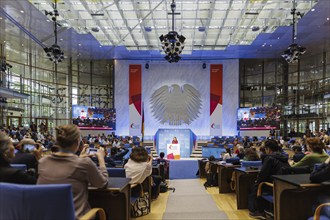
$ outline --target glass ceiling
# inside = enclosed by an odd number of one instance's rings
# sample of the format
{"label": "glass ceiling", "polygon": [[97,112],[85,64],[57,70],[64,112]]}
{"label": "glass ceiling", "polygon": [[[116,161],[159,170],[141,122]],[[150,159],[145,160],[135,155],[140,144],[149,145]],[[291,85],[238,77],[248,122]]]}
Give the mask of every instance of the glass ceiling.
{"label": "glass ceiling", "polygon": [[[280,26],[289,26],[292,22],[291,8],[293,7],[292,1],[286,0],[213,0],[203,1],[181,0],[176,2],[176,12],[181,14],[175,16],[175,30],[186,37],[185,46],[183,53],[187,54],[191,54],[193,50],[223,50],[230,45],[250,45],[260,33],[273,33]],[[79,33],[84,34],[91,33],[102,46],[125,46],[129,51],[140,50],[161,50],[161,45],[159,35],[166,34],[172,29],[171,16],[167,13],[171,12],[170,6],[173,1],[167,0],[79,0],[74,1],[68,0],[58,0],[59,22],[60,26],[65,27],[72,27]],[[310,11],[317,2],[317,0],[296,0],[297,10],[303,15]],[[52,1],[48,0],[29,0],[39,11],[53,11]]]}

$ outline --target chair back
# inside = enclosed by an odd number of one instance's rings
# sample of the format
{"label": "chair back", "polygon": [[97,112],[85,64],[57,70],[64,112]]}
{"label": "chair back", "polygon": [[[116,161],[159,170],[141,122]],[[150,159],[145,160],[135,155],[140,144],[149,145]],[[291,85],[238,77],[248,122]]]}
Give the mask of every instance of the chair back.
{"label": "chair back", "polygon": [[230,158],[226,159],[226,163],[239,164],[240,162],[240,158],[238,157],[232,157],[234,158]]}
{"label": "chair back", "polygon": [[107,168],[107,171],[110,178],[113,177],[126,177],[125,169],[123,168]]}
{"label": "chair back", "polygon": [[27,170],[27,165],[25,164],[10,164],[10,166],[15,168],[18,169],[25,171]]}
{"label": "chair back", "polygon": [[5,183],[0,183],[0,219],[13,220],[19,219],[22,220],[32,220],[39,219],[56,220],[60,219],[75,220],[75,213],[71,188],[71,184],[28,185]]}
{"label": "chair back", "polygon": [[242,167],[255,167],[260,166],[262,165],[262,161],[242,161],[241,163]]}

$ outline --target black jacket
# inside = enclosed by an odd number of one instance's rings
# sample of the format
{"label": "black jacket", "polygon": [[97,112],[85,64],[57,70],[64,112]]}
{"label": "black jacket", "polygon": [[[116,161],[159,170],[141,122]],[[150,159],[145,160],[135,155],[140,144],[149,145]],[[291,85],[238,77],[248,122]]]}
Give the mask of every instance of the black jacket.
{"label": "black jacket", "polygon": [[15,156],[11,161],[12,164],[25,164],[27,165],[27,169],[34,168],[36,171],[38,167],[38,162],[34,155],[30,153],[22,152],[18,151]]}
{"label": "black jacket", "polygon": [[116,161],[122,161],[124,156],[130,151],[128,149],[124,149],[122,150],[116,154],[109,157],[113,160]]}
{"label": "black jacket", "polygon": [[321,183],[319,182],[329,181],[330,179],[330,164],[323,164],[315,170],[310,174],[310,179],[312,182],[316,182]]}
{"label": "black jacket", "polygon": [[14,183],[19,184],[36,184],[37,178],[36,178],[33,176],[29,175],[21,170],[14,168],[9,165],[0,164],[0,182]]}
{"label": "black jacket", "polygon": [[277,152],[266,156],[264,159],[261,169],[256,182],[258,183],[265,182],[273,182],[272,175],[278,175],[282,174],[282,169],[290,166],[288,162],[288,158],[287,156],[280,153],[281,152]]}
{"label": "black jacket", "polygon": [[293,156],[293,160],[295,163],[300,161],[305,155],[304,153],[300,152],[298,153]]}

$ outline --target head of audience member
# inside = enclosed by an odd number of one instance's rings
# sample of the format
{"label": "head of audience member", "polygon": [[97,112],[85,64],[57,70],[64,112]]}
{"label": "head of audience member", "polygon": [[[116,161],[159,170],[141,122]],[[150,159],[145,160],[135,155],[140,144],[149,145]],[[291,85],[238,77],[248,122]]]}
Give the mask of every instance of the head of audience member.
{"label": "head of audience member", "polygon": [[302,147],[298,145],[296,145],[292,147],[292,149],[295,154],[300,153],[302,153]]}
{"label": "head of audience member", "polygon": [[210,156],[209,156],[208,160],[211,161],[215,161],[215,157],[212,155]]}
{"label": "head of audience member", "polygon": [[23,139],[17,144],[15,148],[20,152],[23,153],[23,152],[26,153],[33,153],[28,150],[29,149],[24,150],[24,145],[31,145],[40,146],[38,145],[40,144],[36,145],[36,143],[33,139],[29,138],[25,138]]}
{"label": "head of audience member", "polygon": [[160,158],[162,158],[163,159],[165,155],[165,153],[164,152],[160,152]]}
{"label": "head of audience member", "polygon": [[98,139],[95,139],[93,145],[94,143],[95,148],[100,148],[100,144]]}
{"label": "head of audience member", "polygon": [[149,158],[149,156],[147,150],[143,147],[136,147],[132,149],[132,153],[130,155],[130,159],[134,161],[139,163],[142,162],[148,162]]}
{"label": "head of audience member", "polygon": [[238,149],[239,153],[245,153],[245,150],[243,146],[239,146]]}
{"label": "head of audience member", "polygon": [[118,148],[114,146],[111,148],[111,156],[116,155],[118,152]]}
{"label": "head of audience member", "polygon": [[325,147],[324,143],[318,138],[316,137],[314,138],[307,138],[306,142],[308,147],[312,152],[322,154],[323,150]]}
{"label": "head of audience member", "polygon": [[56,143],[60,150],[65,150],[74,153],[77,151],[80,144],[80,139],[81,137],[79,128],[75,125],[71,124],[67,125],[62,125],[55,128],[56,130]]}
{"label": "head of audience member", "polygon": [[226,148],[226,153],[228,153],[231,157],[231,149],[230,148]]}
{"label": "head of audience member", "polygon": [[260,159],[260,158],[257,153],[255,148],[249,148],[245,150],[245,155],[244,160],[251,161],[259,161]]}
{"label": "head of audience member", "polygon": [[9,164],[11,159],[14,157],[14,147],[11,140],[7,134],[3,132],[0,132],[0,164]]}
{"label": "head of audience member", "polygon": [[275,153],[273,152],[278,152],[279,150],[279,146],[277,142],[278,141],[276,141],[272,139],[270,140],[265,141],[265,145],[264,143],[265,148],[265,152],[268,154]]}

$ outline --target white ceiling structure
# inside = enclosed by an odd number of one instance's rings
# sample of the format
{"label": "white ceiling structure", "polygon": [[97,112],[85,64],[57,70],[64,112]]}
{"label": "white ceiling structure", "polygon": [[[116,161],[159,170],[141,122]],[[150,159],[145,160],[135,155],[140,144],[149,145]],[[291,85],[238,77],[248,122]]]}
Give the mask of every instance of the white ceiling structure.
{"label": "white ceiling structure", "polygon": [[[273,56],[286,49],[284,45],[290,45],[292,33],[291,29],[292,19],[291,10],[294,3],[290,0],[176,0],[176,10],[174,30],[186,37],[185,46],[182,56],[201,59],[208,59],[213,57],[238,58],[247,57],[252,53],[258,54],[261,47],[267,47],[271,55],[267,55],[267,51],[259,54],[266,57]],[[160,35],[168,33],[172,28],[171,6],[172,0],[58,0],[59,18],[58,16],[60,45],[68,56],[78,53],[77,45],[95,53],[102,54],[106,58],[128,58],[133,59],[136,55],[141,59],[156,57],[161,59],[164,55],[161,49]],[[45,15],[45,11],[53,11],[53,0],[22,0],[18,1],[2,0],[0,6],[4,9],[0,15],[4,18],[12,17],[38,40],[43,44],[51,44],[53,40],[52,27],[50,17]],[[298,37],[302,38],[315,32],[309,25],[313,25],[316,18],[326,29],[322,31],[320,39],[314,38],[302,40],[306,44],[316,39],[329,46],[329,27],[330,5],[329,0],[296,0],[296,8],[303,16],[297,16],[298,21]],[[28,3],[30,13],[20,13],[24,7],[22,2]],[[23,36],[9,29],[8,23],[4,28],[13,35]],[[20,19],[18,15],[28,16]],[[93,45],[93,49],[87,47],[87,45]],[[320,14],[317,10],[324,10]],[[322,5],[316,10],[318,4]],[[11,19],[5,19],[7,23]]]}
{"label": "white ceiling structure", "polygon": [[[289,26],[292,22],[292,16],[290,12],[293,5],[292,1],[278,0],[206,0],[200,1],[196,0],[176,0],[176,12],[181,14],[175,16],[175,31],[182,34],[186,37],[185,48],[184,53],[191,53],[193,49],[218,50],[223,50],[229,45],[250,45],[260,33],[272,33],[280,26]],[[99,42],[103,46],[118,46],[123,45],[129,50],[151,50],[160,48],[159,35],[168,33],[172,29],[171,21],[173,16],[168,14],[171,10],[170,5],[172,1],[160,0],[58,0],[58,10],[60,14],[59,22],[63,25],[74,28],[79,34],[91,33]],[[304,14],[310,10],[316,4],[316,0],[297,0],[297,10]],[[52,2],[48,0],[31,0],[30,2],[39,10],[43,12],[53,10]]]}

